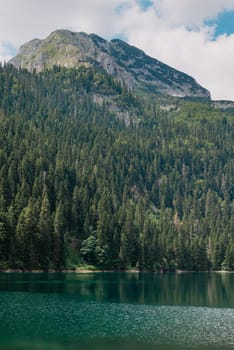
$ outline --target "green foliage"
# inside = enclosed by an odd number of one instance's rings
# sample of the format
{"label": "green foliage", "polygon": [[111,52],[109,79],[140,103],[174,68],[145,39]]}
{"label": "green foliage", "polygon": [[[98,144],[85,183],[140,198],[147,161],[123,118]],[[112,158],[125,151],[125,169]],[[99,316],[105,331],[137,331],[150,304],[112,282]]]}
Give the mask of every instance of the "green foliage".
{"label": "green foliage", "polygon": [[91,235],[87,239],[82,242],[82,246],[80,250],[80,254],[84,261],[87,263],[95,265],[97,264],[97,241],[96,237]]}
{"label": "green foliage", "polygon": [[138,267],[143,270],[210,269],[234,270],[234,184],[234,138],[233,117],[204,103],[177,101],[179,107],[170,112],[160,108],[160,101],[146,100],[136,97],[102,71],[93,69],[67,69],[58,67],[35,74],[8,66],[0,68],[0,268],[7,266],[14,268],[47,270],[52,267],[59,270],[65,267],[74,267],[82,262],[106,269],[122,269]]}

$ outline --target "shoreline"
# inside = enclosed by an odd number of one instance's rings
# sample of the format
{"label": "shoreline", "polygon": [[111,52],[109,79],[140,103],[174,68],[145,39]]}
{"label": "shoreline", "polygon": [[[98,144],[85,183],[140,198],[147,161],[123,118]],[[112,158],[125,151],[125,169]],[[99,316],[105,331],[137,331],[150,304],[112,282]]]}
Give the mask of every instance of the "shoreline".
{"label": "shoreline", "polygon": [[8,274],[15,273],[33,273],[37,274],[42,273],[66,273],[81,274],[102,273],[154,273],[159,274],[172,273],[176,274],[197,273],[214,273],[227,274],[234,273],[234,271],[218,270],[197,271],[189,270],[180,270],[170,271],[154,270],[156,271],[150,270],[126,269],[127,270],[104,270],[96,269],[79,268],[72,270],[73,269],[69,269],[55,270],[51,269],[47,271],[41,270],[32,270],[10,269],[6,269],[4,270],[0,269],[0,275],[1,273],[5,274],[10,273]]}

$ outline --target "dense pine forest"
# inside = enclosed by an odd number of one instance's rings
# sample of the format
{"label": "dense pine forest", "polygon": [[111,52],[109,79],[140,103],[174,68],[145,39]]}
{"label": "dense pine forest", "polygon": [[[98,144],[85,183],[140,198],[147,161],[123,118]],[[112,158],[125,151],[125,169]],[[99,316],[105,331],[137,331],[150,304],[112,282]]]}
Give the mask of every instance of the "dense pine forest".
{"label": "dense pine forest", "polygon": [[144,270],[173,270],[177,269],[196,270],[221,269],[234,270],[234,114],[211,107],[211,102],[173,100],[173,106],[167,106],[164,98],[137,96],[99,69],[90,68],[70,69],[57,67],[38,73],[32,73],[6,65],[0,67],[0,269],[54,269],[75,268],[85,263],[103,269],[119,269],[136,268]]}

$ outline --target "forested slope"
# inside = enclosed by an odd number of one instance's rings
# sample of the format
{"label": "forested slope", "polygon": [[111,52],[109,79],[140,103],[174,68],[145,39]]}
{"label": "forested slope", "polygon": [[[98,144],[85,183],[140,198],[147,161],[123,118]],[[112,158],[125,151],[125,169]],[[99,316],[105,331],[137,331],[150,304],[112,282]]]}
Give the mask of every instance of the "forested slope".
{"label": "forested slope", "polygon": [[234,269],[234,117],[214,108],[209,104],[194,102],[180,102],[174,110],[168,112],[160,107],[160,101],[156,99],[148,101],[135,97],[103,71],[83,68],[79,69],[54,68],[36,74],[8,65],[0,68],[0,268],[42,269],[72,267],[83,262],[107,269],[122,269],[133,267],[144,269],[191,269],[195,270],[220,269]]}

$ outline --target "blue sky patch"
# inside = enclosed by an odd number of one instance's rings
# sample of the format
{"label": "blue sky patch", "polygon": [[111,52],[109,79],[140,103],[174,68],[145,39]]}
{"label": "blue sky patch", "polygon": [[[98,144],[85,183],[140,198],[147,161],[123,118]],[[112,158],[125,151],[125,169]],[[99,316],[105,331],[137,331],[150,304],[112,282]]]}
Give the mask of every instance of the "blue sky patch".
{"label": "blue sky patch", "polygon": [[137,2],[142,10],[146,10],[153,5],[153,2],[150,0],[137,0]]}
{"label": "blue sky patch", "polygon": [[[153,6],[153,2],[150,0],[136,0],[136,2],[139,6],[142,11],[146,10],[150,7]],[[116,7],[116,11],[119,15],[120,14],[126,10],[128,8],[130,8],[130,6],[128,2],[125,2],[120,5]]]}
{"label": "blue sky patch", "polygon": [[206,23],[208,25],[214,25],[215,27],[214,38],[216,38],[221,35],[225,34],[230,35],[234,33],[234,11],[224,11],[216,18],[211,20],[207,20]]}
{"label": "blue sky patch", "polygon": [[3,49],[7,55],[11,56],[15,56],[16,55],[18,50],[17,49],[16,47],[9,42],[4,41],[3,43],[2,41],[2,45]]}
{"label": "blue sky patch", "polygon": [[129,8],[129,4],[127,3],[122,3],[122,4],[117,6],[115,9],[116,13],[119,15],[121,15],[125,10]]}

